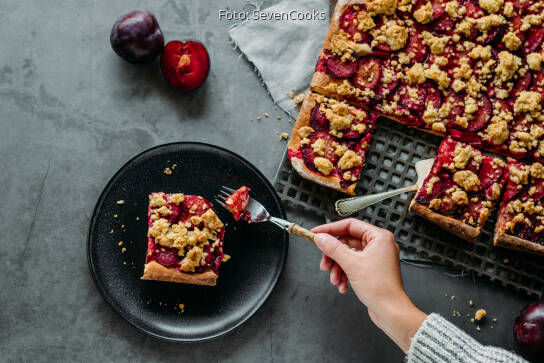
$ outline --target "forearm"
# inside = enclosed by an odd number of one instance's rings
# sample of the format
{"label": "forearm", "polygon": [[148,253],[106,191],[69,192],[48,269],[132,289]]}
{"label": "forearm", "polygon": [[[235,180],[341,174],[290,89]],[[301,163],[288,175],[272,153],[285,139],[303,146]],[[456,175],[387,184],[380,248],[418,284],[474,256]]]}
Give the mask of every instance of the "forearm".
{"label": "forearm", "polygon": [[403,352],[407,353],[410,347],[411,340],[415,335],[427,317],[427,314],[421,311],[411,302],[407,296],[400,296],[400,297],[389,299],[387,303],[381,304],[379,308],[373,311],[369,310],[370,315],[375,324],[398,345]]}

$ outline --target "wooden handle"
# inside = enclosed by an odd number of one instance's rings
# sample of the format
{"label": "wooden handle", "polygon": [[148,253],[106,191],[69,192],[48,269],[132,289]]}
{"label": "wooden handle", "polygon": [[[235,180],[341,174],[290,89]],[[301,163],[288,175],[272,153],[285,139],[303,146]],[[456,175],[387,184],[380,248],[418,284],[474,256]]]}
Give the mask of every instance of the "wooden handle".
{"label": "wooden handle", "polygon": [[314,240],[315,234],[301,226],[294,223],[291,223],[288,228],[287,231],[291,234],[299,236],[309,240],[312,242],[316,242]]}

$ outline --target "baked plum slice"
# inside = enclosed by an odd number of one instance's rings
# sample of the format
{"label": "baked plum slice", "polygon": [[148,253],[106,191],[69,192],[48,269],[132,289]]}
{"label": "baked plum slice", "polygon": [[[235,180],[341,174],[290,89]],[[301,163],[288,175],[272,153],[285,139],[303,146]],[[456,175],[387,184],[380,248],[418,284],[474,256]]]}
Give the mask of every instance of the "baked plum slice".
{"label": "baked plum slice", "polygon": [[[368,43],[371,39],[370,34],[358,30],[357,26],[354,22],[360,12],[366,12],[366,6],[362,4],[356,4],[349,7],[344,11],[340,17],[339,22],[340,28],[350,35],[350,37],[353,41],[355,33],[360,33],[362,39],[361,39],[360,43]],[[353,6],[358,6],[360,10],[355,10]]]}
{"label": "baked plum slice", "polygon": [[439,110],[442,104],[442,96],[440,91],[437,86],[430,82],[426,82],[423,86],[425,90],[425,104],[426,106],[430,104],[431,105],[436,109]]}
{"label": "baked plum slice", "polygon": [[416,202],[425,205],[429,204],[433,199],[437,199],[443,194],[447,187],[451,182],[449,179],[449,174],[445,172],[439,174],[438,176],[439,180],[434,183],[431,194],[427,194],[427,185],[430,179],[436,175],[431,174],[428,175],[418,193],[416,197]]}
{"label": "baked plum slice", "polygon": [[478,110],[475,115],[473,119],[469,121],[468,131],[476,132],[484,128],[488,123],[493,113],[492,108],[491,102],[489,100],[486,96],[482,95],[478,101],[477,99],[478,105]]}
{"label": "baked plum slice", "polygon": [[411,32],[405,52],[410,58],[410,64],[419,63],[423,62],[427,59],[429,52],[427,47],[423,44],[418,32]]}
{"label": "baked plum slice", "polygon": [[375,90],[375,97],[374,95],[375,100],[380,101],[387,97],[389,95],[393,93],[400,83],[396,75],[396,73],[393,73],[392,80],[390,83],[387,83],[383,82],[383,76],[382,79],[378,84]]}
{"label": "baked plum slice", "polygon": [[181,260],[178,249],[169,247],[159,247],[157,244],[157,248],[153,254],[153,259],[158,263],[166,267],[179,266]]}
{"label": "baked plum slice", "polygon": [[501,42],[502,39],[508,28],[507,24],[502,24],[500,25],[492,28],[488,30],[488,35],[486,39],[482,42],[486,45],[496,45]]}
{"label": "baked plum slice", "polygon": [[526,215],[525,217],[530,220],[528,224],[524,223],[517,223],[514,228],[512,234],[513,235],[517,237],[525,240],[529,240],[531,239],[533,234],[533,230],[534,220],[532,216]]}
{"label": "baked plum slice", "polygon": [[329,128],[329,120],[328,120],[323,112],[321,112],[319,103],[318,105],[317,103],[312,110],[310,116],[310,126],[315,130],[325,130]]}
{"label": "baked plum slice", "polygon": [[537,27],[532,26],[529,31],[528,36],[526,40],[523,44],[523,50],[525,54],[528,54],[537,51],[541,46],[544,40],[544,25],[541,25]]}
{"label": "baked plum slice", "polygon": [[412,85],[414,86],[409,85],[406,83],[402,83],[396,93],[400,96],[400,103],[406,108],[411,111],[421,111],[425,108],[426,93],[426,89],[422,86]]}
{"label": "baked plum slice", "polygon": [[[445,10],[445,5],[446,4],[441,1],[437,0],[430,0],[431,4],[432,10],[432,20],[435,20],[439,18],[444,14]],[[421,7],[426,5],[429,1],[429,0],[418,0],[414,9],[414,11],[416,11]]]}
{"label": "baked plum slice", "polygon": [[327,70],[330,75],[335,78],[348,78],[352,76],[355,72],[357,68],[357,61],[347,61],[343,62],[340,57],[334,55],[330,55],[326,58],[325,65]]}
{"label": "baked plum slice", "polygon": [[543,101],[544,99],[544,72],[540,72],[536,73],[532,82],[531,89],[532,91],[540,93],[542,96]]}
{"label": "baked plum slice", "polygon": [[484,190],[491,186],[493,183],[498,182],[503,174],[504,169],[497,164],[492,157],[485,156],[482,162],[478,175],[480,182],[480,189]]}
{"label": "baked plum slice", "polygon": [[483,142],[482,138],[477,134],[475,132],[458,130],[459,129],[450,129],[449,132],[450,136],[451,136],[455,139],[475,147],[479,148],[482,146]]}
{"label": "baked plum slice", "polygon": [[[318,130],[309,135],[310,143],[306,144],[302,146],[302,156],[305,163],[307,167],[315,171],[317,170],[314,164],[314,159],[317,157],[323,157],[329,160],[334,164],[338,161],[338,157],[335,152],[336,150],[333,144],[337,139],[324,130]],[[312,145],[319,139],[323,140],[324,146],[323,155],[317,154],[313,149]]]}
{"label": "baked plum slice", "polygon": [[441,34],[452,36],[456,25],[456,21],[449,16],[448,14],[444,14],[438,19],[436,21],[432,26],[435,31]]}
{"label": "baked plum slice", "polygon": [[364,57],[359,60],[357,65],[357,69],[353,75],[352,80],[355,86],[363,90],[368,89],[374,89],[376,86],[381,76],[381,70],[382,66],[380,61],[374,57]]}
{"label": "baked plum slice", "polygon": [[450,91],[444,99],[444,103],[448,104],[450,109],[449,117],[449,122],[448,127],[458,127],[456,120],[458,116],[462,116],[464,113],[464,107],[462,106],[464,103],[464,99],[458,94],[452,91]]}
{"label": "baked plum slice", "polygon": [[526,70],[525,75],[519,77],[515,84],[510,93],[510,97],[514,99],[518,98],[520,93],[529,89],[531,85],[533,76],[531,71],[527,71]]}

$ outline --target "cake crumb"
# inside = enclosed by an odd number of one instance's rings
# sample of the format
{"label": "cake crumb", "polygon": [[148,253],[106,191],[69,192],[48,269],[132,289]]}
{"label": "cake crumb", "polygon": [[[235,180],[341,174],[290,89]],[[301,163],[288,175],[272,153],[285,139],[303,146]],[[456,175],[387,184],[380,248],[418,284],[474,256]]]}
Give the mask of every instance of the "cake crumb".
{"label": "cake crumb", "polygon": [[497,318],[493,318],[492,321],[495,323],[497,323]]}
{"label": "cake crumb", "polygon": [[292,99],[294,99],[295,95],[294,91],[292,89],[289,94],[288,92],[288,96]]}
{"label": "cake crumb", "polygon": [[261,119],[260,115],[259,117],[258,115],[257,120],[260,121]]}
{"label": "cake crumb", "polygon": [[119,205],[121,205],[125,203],[124,200],[118,200],[116,203]]}
{"label": "cake crumb", "polygon": [[113,234],[114,232],[114,230],[112,228],[110,231],[110,234]]}
{"label": "cake crumb", "polygon": [[507,257],[503,259],[503,263],[506,264],[508,264],[510,262],[509,257],[508,259]]}
{"label": "cake crumb", "polygon": [[303,101],[304,97],[304,93],[301,93],[296,96],[294,101],[296,105],[301,104]]}
{"label": "cake crumb", "polygon": [[446,293],[443,295],[446,297],[449,295]]}
{"label": "cake crumb", "polygon": [[172,173],[172,171],[170,167],[168,167],[164,169],[164,174],[171,175]]}
{"label": "cake crumb", "polygon": [[124,246],[121,250],[122,253],[125,253],[127,250]]}
{"label": "cake crumb", "polygon": [[287,140],[288,138],[288,134],[284,132],[282,134],[281,132],[280,139],[281,140]]}
{"label": "cake crumb", "polygon": [[279,114],[277,117],[278,120],[281,120],[281,116]]}
{"label": "cake crumb", "polygon": [[173,164],[171,167],[172,171],[173,169],[174,171],[177,166],[177,164]]}
{"label": "cake crumb", "polygon": [[452,295],[450,299],[453,300],[455,300],[455,295]]}
{"label": "cake crumb", "polygon": [[125,229],[125,225],[123,223],[121,226],[122,229]]}
{"label": "cake crumb", "polygon": [[118,245],[121,246],[123,245],[123,241],[119,241]]}
{"label": "cake crumb", "polygon": [[138,217],[136,217],[136,221],[139,221],[141,219]]}
{"label": "cake crumb", "polygon": [[474,306],[474,304],[473,300],[469,300],[469,306],[472,307]]}
{"label": "cake crumb", "polygon": [[114,218],[118,218],[118,215],[116,214],[113,215]]}
{"label": "cake crumb", "polygon": [[179,306],[179,308],[183,313],[184,309],[184,304],[180,303]]}
{"label": "cake crumb", "polygon": [[494,329],[494,326],[492,325],[489,327],[492,329]]}
{"label": "cake crumb", "polygon": [[267,119],[269,116],[269,114],[268,113],[264,113],[264,115]]}
{"label": "cake crumb", "polygon": [[480,331],[481,330],[479,325],[477,325],[477,329],[476,327],[477,331]]}
{"label": "cake crumb", "polygon": [[480,309],[476,311],[474,318],[477,321],[479,321],[485,318],[486,314],[487,314],[485,309]]}
{"label": "cake crumb", "polygon": [[475,319],[473,318],[471,318],[470,321],[473,325],[475,321]]}

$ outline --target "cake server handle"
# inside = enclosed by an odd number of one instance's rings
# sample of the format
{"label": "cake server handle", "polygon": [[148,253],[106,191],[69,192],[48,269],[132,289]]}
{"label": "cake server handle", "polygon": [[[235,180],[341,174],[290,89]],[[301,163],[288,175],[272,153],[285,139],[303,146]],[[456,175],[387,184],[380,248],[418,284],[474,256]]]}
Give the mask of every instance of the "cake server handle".
{"label": "cake server handle", "polygon": [[381,201],[403,193],[414,191],[418,189],[418,185],[413,185],[398,189],[375,194],[355,197],[341,199],[335,202],[335,209],[338,214],[343,217],[348,216],[365,208],[369,206],[377,203]]}

